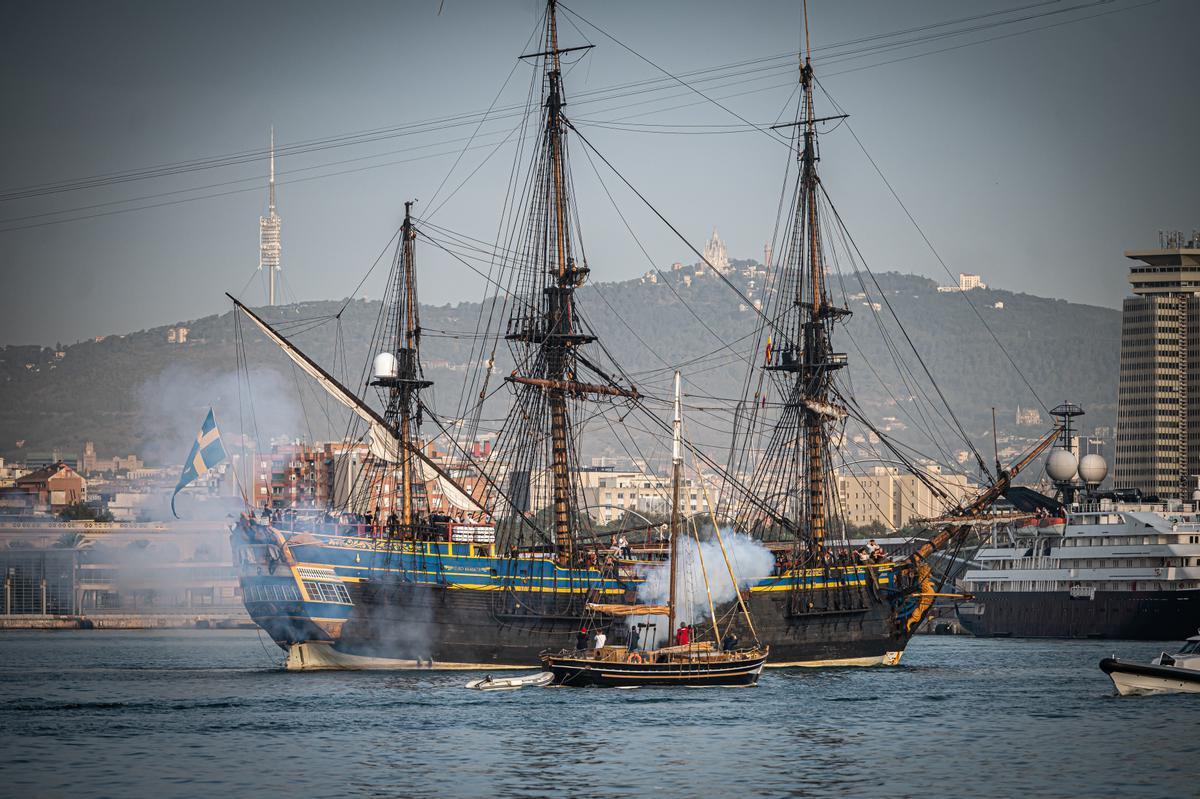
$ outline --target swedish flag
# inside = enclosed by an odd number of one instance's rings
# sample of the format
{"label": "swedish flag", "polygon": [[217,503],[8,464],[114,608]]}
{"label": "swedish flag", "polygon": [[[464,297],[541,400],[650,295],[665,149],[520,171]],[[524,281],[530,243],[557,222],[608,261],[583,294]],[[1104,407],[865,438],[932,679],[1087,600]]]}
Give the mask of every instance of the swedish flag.
{"label": "swedish flag", "polygon": [[178,518],[175,508],[175,497],[182,489],[227,459],[227,455],[214,419],[214,414],[211,408],[186,460],[171,501],[172,513]]}

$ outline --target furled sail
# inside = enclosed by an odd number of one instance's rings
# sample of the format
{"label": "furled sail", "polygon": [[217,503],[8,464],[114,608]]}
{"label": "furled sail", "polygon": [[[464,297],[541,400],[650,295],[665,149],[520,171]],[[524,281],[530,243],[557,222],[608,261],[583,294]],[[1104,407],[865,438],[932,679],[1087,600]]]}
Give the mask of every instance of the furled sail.
{"label": "furled sail", "polygon": [[436,482],[441,493],[449,504],[461,510],[476,511],[481,509],[480,504],[457,485],[440,474],[423,461],[419,461],[418,466],[421,479],[427,482]]}
{"label": "furled sail", "polygon": [[669,608],[664,605],[609,604],[603,603],[587,603],[586,608],[590,611],[621,617],[649,615],[669,615]]}

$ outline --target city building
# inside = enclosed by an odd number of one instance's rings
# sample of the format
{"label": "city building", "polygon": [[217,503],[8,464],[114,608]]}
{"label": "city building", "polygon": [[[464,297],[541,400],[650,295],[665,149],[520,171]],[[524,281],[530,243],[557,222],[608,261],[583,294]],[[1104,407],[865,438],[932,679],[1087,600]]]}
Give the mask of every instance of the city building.
{"label": "city building", "polygon": [[16,479],[31,471],[30,469],[10,463],[6,462],[4,458],[0,456],[0,488],[11,487],[14,485]]}
{"label": "city building", "polygon": [[[275,444],[269,453],[259,453],[253,460],[252,487],[253,504],[257,507],[284,508],[335,508],[360,513],[391,513],[399,501],[394,469],[382,467],[382,463],[371,456],[368,445],[360,442],[332,442],[313,445],[305,443]],[[477,498],[484,497],[488,487],[475,468],[438,449],[433,442],[427,442],[423,448],[426,455],[454,477],[463,488]],[[452,513],[459,511],[447,500],[440,480],[431,478],[424,482],[425,499],[431,512]],[[482,436],[465,448],[471,460],[480,461],[492,454],[493,436]]]}
{"label": "city building", "polygon": [[[671,481],[669,476],[660,476],[637,470],[619,471],[608,466],[581,470],[578,474],[586,502],[592,516],[603,524],[617,520],[629,511],[661,519],[670,513]],[[710,484],[706,495],[699,481],[693,478],[685,478],[680,493],[681,510],[685,515],[708,514],[710,501],[715,506],[719,500],[716,486]]]}
{"label": "city building", "polygon": [[[715,227],[712,236],[705,245],[704,256],[705,261],[720,272],[724,273],[730,271],[732,267],[729,260],[726,245],[722,242]],[[698,273],[702,270],[707,271],[702,265]]]}
{"label": "city building", "polygon": [[1200,233],[1194,233],[1186,240],[1180,232],[1163,236],[1157,249],[1126,251],[1125,256],[1134,262],[1128,277],[1134,296],[1126,298],[1123,303],[1114,488],[1133,489],[1162,498],[1190,498],[1196,475],[1200,474]]}
{"label": "city building", "polygon": [[942,293],[968,291],[975,289],[986,289],[987,285],[982,282],[981,276],[977,274],[959,273],[959,278],[958,285],[954,286],[938,286],[937,291]]}
{"label": "city building", "polygon": [[90,475],[96,472],[98,463],[94,443],[90,441],[85,442],[84,451],[80,464],[81,470],[84,475]]}
{"label": "city building", "polygon": [[41,468],[17,478],[14,482],[16,492],[23,493],[28,499],[29,506],[35,510],[45,510],[51,513],[58,513],[72,504],[85,501],[87,482],[72,467],[61,461],[55,464]]}
{"label": "city building", "polygon": [[11,523],[0,522],[0,575],[3,579],[0,614],[8,616],[85,617],[99,626],[194,626],[198,620],[248,622],[241,600],[237,570],[233,567],[227,532],[222,522],[156,524],[37,521],[23,520]]}
{"label": "city building", "polygon": [[[848,524],[856,526],[879,524],[890,530],[899,530],[919,519],[937,518],[947,510],[947,502],[916,476],[893,467],[877,466],[862,474],[843,473],[838,475],[837,480],[844,515]],[[966,497],[974,488],[965,475],[944,473],[936,466],[925,466],[924,471],[938,487],[957,503]]]}
{"label": "city building", "polygon": [[[317,446],[301,443],[273,446],[270,453],[259,453],[254,462],[252,493],[254,506],[277,508],[300,507],[329,507],[335,483],[332,445]],[[358,477],[356,473],[342,475],[345,485],[353,485]],[[347,460],[358,466],[360,458],[365,460],[366,446],[362,444],[360,457]]]}
{"label": "city building", "polygon": [[105,462],[106,466],[111,468],[112,472],[135,472],[144,468],[144,462],[136,456],[132,454],[124,457],[115,456],[110,460]]}
{"label": "city building", "polygon": [[31,471],[53,466],[61,462],[75,469],[79,469],[79,459],[64,453],[57,449],[49,451],[26,451],[23,458],[25,467]]}
{"label": "city building", "polygon": [[167,340],[169,343],[182,344],[186,343],[190,330],[187,326],[169,327],[167,334]]}
{"label": "city building", "polygon": [[1019,426],[1037,426],[1042,424],[1042,418],[1040,412],[1037,408],[1023,408],[1017,406],[1015,417],[1015,423]]}

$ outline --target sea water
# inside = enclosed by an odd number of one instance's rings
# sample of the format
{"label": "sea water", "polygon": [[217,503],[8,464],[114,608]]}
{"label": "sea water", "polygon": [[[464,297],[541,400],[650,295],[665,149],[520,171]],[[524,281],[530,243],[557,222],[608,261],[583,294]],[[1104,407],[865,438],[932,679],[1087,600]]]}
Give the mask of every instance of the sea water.
{"label": "sea water", "polygon": [[1112,653],[1143,662],[1174,643],[916,638],[898,668],[766,670],[755,689],[529,689],[504,693],[480,693],[462,687],[478,673],[437,671],[286,673],[281,652],[254,631],[247,631],[39,632],[0,634],[0,797],[381,797],[783,797],[1167,797],[1200,796],[1200,695],[1118,697],[1096,663]]}

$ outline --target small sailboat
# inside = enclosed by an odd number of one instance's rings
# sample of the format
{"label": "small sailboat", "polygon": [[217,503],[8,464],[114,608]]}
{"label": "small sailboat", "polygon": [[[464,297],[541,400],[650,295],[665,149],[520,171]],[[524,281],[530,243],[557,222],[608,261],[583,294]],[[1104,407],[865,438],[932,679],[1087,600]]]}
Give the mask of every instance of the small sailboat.
{"label": "small sailboat", "polygon": [[[712,628],[713,640],[690,640],[686,625],[682,625],[673,645],[657,646],[651,639],[651,648],[641,649],[634,646],[598,646],[592,649],[543,653],[541,659],[544,669],[552,674],[555,684],[565,686],[633,687],[650,685],[703,686],[748,686],[756,684],[768,655],[768,648],[757,646],[738,648],[734,636],[719,642],[715,616]],[[678,580],[682,513],[680,505],[680,487],[682,480],[682,416],[680,373],[675,372],[672,470],[672,501],[670,527],[670,577],[668,605],[610,604],[589,603],[588,610],[614,617],[639,617],[666,616],[668,634],[676,628],[679,589]],[[739,599],[748,627],[754,631],[748,612]],[[638,628],[653,630],[653,623],[641,623]],[[730,568],[729,578],[736,586],[736,580]],[[719,541],[720,530],[713,530]]]}

